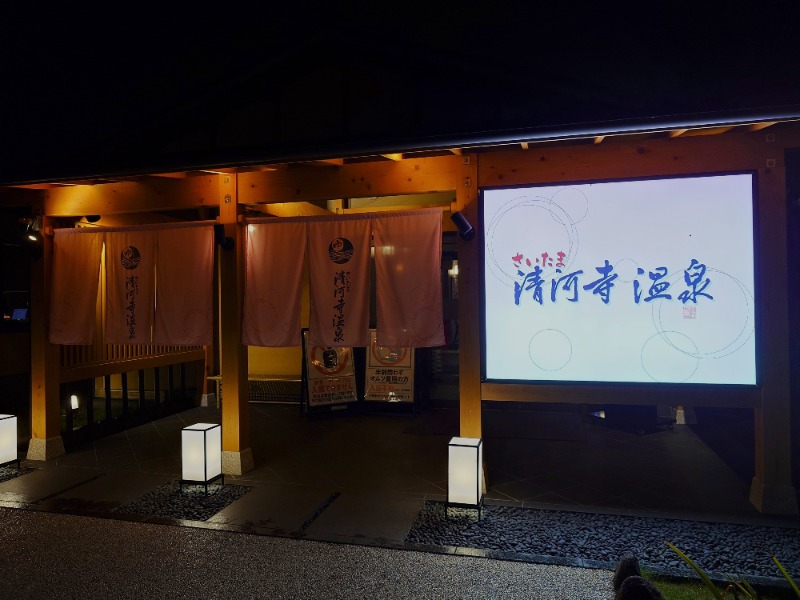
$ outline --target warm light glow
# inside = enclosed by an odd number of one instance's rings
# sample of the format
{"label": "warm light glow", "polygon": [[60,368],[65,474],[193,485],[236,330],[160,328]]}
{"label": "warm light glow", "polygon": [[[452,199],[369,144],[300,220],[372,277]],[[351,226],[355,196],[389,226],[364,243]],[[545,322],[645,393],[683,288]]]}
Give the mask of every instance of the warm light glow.
{"label": "warm light glow", "polygon": [[71,395],[70,398],[70,405],[72,410],[77,410],[79,407],[79,401],[77,395]]}
{"label": "warm light glow", "polygon": [[182,477],[184,481],[207,482],[221,474],[221,428],[220,424],[198,423],[187,427],[182,430]]}
{"label": "warm light glow", "polygon": [[4,463],[18,460],[17,449],[17,417],[13,415],[8,415],[4,414],[0,416],[0,463]]}
{"label": "warm light glow", "polygon": [[456,279],[458,276],[459,272],[458,261],[454,259],[453,263],[452,268],[448,270],[448,274],[451,278]]}
{"label": "warm light glow", "polygon": [[482,469],[482,440],[477,438],[453,437],[450,441],[449,446],[448,475],[448,503],[477,506],[481,504],[483,494],[481,473]]}

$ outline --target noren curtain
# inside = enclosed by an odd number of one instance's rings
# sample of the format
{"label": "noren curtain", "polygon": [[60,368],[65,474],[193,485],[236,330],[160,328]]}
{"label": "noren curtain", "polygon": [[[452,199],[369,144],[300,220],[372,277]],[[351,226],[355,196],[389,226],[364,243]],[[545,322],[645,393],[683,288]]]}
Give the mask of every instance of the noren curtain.
{"label": "noren curtain", "polygon": [[157,231],[156,300],[153,342],[157,344],[174,345],[211,345],[213,341],[213,289],[214,243],[213,227],[209,226],[161,230]]}
{"label": "noren curtain", "polygon": [[327,347],[367,346],[369,342],[369,281],[371,229],[369,215],[362,218],[310,221],[308,235],[308,252],[310,275],[310,301],[309,340],[312,345]]}
{"label": "noren curtain", "polygon": [[75,345],[92,344],[95,322],[95,315],[103,240],[103,235],[80,235],[76,229],[57,229],[54,233],[54,261],[52,275],[49,339],[52,344]]}
{"label": "noren curtain", "polygon": [[445,344],[442,313],[441,263],[441,222],[442,214],[440,210],[428,210],[372,217],[375,252],[376,286],[376,337],[378,345],[390,347],[435,347]]}
{"label": "noren curtain", "polygon": [[155,295],[156,232],[148,230],[105,232],[106,254],[106,289],[107,293],[106,328],[106,344],[151,344]]}
{"label": "noren curtain", "polygon": [[246,262],[242,338],[244,344],[269,347],[301,346],[300,330],[301,326],[302,282],[306,249],[306,223],[301,221],[248,224],[246,231]]}

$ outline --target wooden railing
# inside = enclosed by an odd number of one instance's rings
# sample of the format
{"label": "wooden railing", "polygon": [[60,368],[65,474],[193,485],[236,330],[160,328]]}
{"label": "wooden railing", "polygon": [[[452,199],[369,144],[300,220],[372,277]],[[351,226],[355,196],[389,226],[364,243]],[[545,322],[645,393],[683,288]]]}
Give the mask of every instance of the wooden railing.
{"label": "wooden railing", "polygon": [[120,363],[170,354],[183,354],[187,352],[202,351],[202,346],[176,346],[154,345],[117,345],[96,343],[89,346],[62,346],[61,357],[61,368],[66,370],[110,363]]}

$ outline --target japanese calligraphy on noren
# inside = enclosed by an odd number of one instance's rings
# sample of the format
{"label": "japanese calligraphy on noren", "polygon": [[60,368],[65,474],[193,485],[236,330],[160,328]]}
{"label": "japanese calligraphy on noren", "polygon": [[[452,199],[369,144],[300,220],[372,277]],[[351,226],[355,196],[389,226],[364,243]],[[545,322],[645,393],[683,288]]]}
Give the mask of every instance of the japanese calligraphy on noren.
{"label": "japanese calligraphy on noren", "polygon": [[[125,292],[126,306],[125,310],[126,318],[126,325],[128,332],[128,339],[136,339],[136,309],[139,292],[139,277],[135,274],[126,275],[125,282]],[[136,270],[141,261],[141,255],[139,249],[133,246],[127,246],[121,253],[120,260],[124,269],[131,271]]]}

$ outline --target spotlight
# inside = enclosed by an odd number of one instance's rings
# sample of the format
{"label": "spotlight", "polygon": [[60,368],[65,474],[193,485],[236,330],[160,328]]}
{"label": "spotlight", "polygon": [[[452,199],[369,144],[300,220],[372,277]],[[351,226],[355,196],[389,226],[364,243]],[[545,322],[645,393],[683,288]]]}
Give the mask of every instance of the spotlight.
{"label": "spotlight", "polygon": [[475,231],[464,215],[460,212],[456,212],[451,215],[451,219],[457,227],[461,239],[468,241],[474,237]]}

